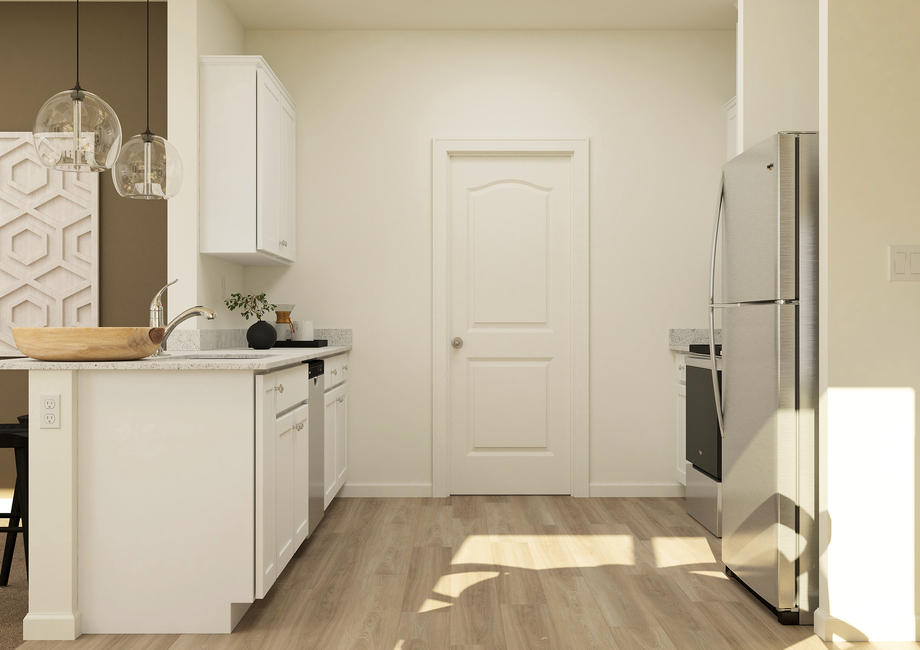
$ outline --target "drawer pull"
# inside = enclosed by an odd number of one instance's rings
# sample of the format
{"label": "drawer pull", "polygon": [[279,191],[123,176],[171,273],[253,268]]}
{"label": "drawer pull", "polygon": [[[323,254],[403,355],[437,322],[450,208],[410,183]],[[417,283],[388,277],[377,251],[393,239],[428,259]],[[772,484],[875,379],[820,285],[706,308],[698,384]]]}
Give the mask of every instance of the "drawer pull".
{"label": "drawer pull", "polygon": [[333,375],[336,375],[337,373],[337,369],[333,369],[332,372]]}
{"label": "drawer pull", "polygon": [[679,370],[682,371],[684,370],[684,366],[683,365],[679,365]]}
{"label": "drawer pull", "polygon": [[286,247],[288,246],[288,242],[286,240],[282,240],[279,242],[282,247]]}
{"label": "drawer pull", "polygon": [[343,370],[346,370],[346,372],[348,368],[347,364],[343,366]]}
{"label": "drawer pull", "polygon": [[276,390],[280,393],[284,393],[284,389],[283,384],[279,384],[279,385]]}

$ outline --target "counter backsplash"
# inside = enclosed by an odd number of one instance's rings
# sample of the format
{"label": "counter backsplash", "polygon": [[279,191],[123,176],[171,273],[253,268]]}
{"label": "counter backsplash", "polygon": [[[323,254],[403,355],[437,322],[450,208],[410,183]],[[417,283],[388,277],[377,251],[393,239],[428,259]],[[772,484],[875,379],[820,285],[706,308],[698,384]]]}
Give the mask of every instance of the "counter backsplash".
{"label": "counter backsplash", "polygon": [[[246,339],[246,328],[241,329],[199,329],[177,330],[172,333],[167,344],[167,349],[174,351],[203,350],[213,350],[248,347]],[[314,339],[326,339],[330,345],[352,345],[352,330],[340,328],[314,328]]]}
{"label": "counter backsplash", "polygon": [[[707,327],[706,329],[669,329],[669,345],[670,349],[678,351],[689,351],[689,344],[709,344],[709,331]],[[714,329],[714,343],[718,344],[722,344],[721,329]]]}

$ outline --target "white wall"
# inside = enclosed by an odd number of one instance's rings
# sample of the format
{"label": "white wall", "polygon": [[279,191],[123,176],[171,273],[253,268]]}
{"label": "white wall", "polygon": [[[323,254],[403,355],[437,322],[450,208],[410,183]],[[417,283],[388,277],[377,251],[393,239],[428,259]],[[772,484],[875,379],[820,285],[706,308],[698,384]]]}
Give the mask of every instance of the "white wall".
{"label": "white wall", "polygon": [[591,150],[591,479],[594,493],[679,494],[673,475],[675,390],[672,353],[667,348],[668,327],[704,327],[707,318],[708,260],[715,192],[726,149],[726,117],[722,106],[734,93],[734,32],[344,32],[246,31],[246,53],[263,55],[298,103],[298,263],[290,269],[249,267],[244,278],[247,292],[267,291],[272,302],[296,302],[295,317],[313,319],[318,327],[353,327],[355,346],[350,359],[350,493],[429,494],[431,472],[431,138],[589,138]]}
{"label": "white wall", "polygon": [[812,131],[818,129],[818,0],[739,0],[739,76],[738,100],[743,150],[751,147],[779,131]]}
{"label": "white wall", "polygon": [[179,283],[168,289],[168,319],[193,305],[204,305],[215,309],[219,317],[213,321],[198,318],[187,321],[183,326],[189,328],[235,328],[244,326],[244,321],[237,315],[226,310],[221,299],[221,277],[226,278],[226,294],[243,291],[244,266],[198,254],[198,56],[216,54],[243,54],[244,32],[242,25],[222,0],[168,0],[168,48],[169,92],[168,101],[170,140],[179,150],[184,166],[183,185],[178,195],[169,202],[168,265],[169,280],[179,279]]}
{"label": "white wall", "polygon": [[917,35],[920,30],[920,5],[913,0],[866,2],[859,0],[822,0],[822,101],[821,206],[826,268],[823,279],[822,384],[826,401],[820,454],[822,583],[820,608],[814,629],[826,639],[908,641],[918,640],[918,506],[916,394],[920,391],[920,284],[887,282],[887,245],[920,243],[920,182],[920,121],[916,118],[920,97],[920,68],[917,64]]}
{"label": "white wall", "polygon": [[[225,329],[246,327],[246,323],[240,316],[227,310],[223,302],[221,278],[225,278],[226,294],[228,298],[232,292],[243,292],[245,269],[242,265],[206,255],[198,255],[198,304],[213,308],[217,313],[217,318],[213,322],[197,317],[193,322],[199,328]],[[198,0],[199,13],[198,32],[198,55],[236,55],[244,53],[244,31],[241,23],[222,0]]]}

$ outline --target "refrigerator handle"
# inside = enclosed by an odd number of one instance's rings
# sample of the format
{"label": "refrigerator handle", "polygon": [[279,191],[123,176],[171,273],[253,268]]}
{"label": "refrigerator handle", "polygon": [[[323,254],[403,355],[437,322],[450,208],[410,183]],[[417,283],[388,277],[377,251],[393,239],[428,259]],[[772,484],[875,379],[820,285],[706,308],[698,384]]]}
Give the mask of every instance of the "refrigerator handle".
{"label": "refrigerator handle", "polygon": [[724,171],[720,179],[719,198],[715,216],[712,245],[710,277],[709,331],[709,338],[711,369],[716,412],[721,437],[724,438],[724,426],[720,390],[717,371],[714,338],[714,311],[716,307],[714,298],[717,249],[720,219],[724,197]]}

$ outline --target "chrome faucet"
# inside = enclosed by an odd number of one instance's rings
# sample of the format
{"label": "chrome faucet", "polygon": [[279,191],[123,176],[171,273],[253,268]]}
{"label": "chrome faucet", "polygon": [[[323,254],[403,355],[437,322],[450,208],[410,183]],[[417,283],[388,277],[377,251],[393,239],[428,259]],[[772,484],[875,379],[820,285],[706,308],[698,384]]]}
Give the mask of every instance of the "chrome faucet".
{"label": "chrome faucet", "polygon": [[155,357],[169,356],[166,350],[167,340],[175,328],[187,319],[198,316],[204,317],[209,321],[217,317],[213,309],[201,306],[191,307],[178,315],[166,325],[161,297],[167,288],[179,280],[174,280],[162,288],[154,297],[150,305],[150,327],[165,327],[164,335],[160,345],[156,352],[150,356]]}
{"label": "chrome faucet", "polygon": [[198,316],[204,317],[208,320],[212,320],[217,317],[213,309],[201,306],[195,306],[184,311],[172,319],[166,327],[162,341],[157,351],[150,356],[156,357],[169,356],[166,352],[166,344],[169,337],[175,328],[181,323],[190,318]]}
{"label": "chrome faucet", "polygon": [[161,301],[161,297],[168,287],[178,282],[178,278],[164,286],[154,297],[150,305],[150,310],[149,327],[164,327],[166,326],[163,306]]}

